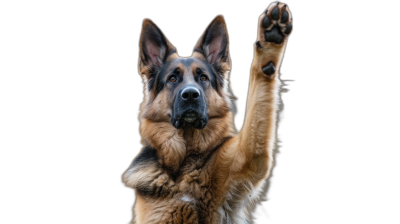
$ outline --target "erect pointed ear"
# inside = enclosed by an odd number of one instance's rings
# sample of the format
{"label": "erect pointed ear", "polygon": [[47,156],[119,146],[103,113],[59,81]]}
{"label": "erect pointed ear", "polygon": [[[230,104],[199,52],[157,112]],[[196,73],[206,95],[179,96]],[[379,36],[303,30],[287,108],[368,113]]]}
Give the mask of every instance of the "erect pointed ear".
{"label": "erect pointed ear", "polygon": [[215,67],[223,68],[230,70],[229,40],[226,25],[223,16],[219,15],[212,21],[203,34],[195,46],[194,51],[200,53],[204,56],[207,61]]}
{"label": "erect pointed ear", "polygon": [[[151,76],[150,72],[151,73],[155,73],[162,65],[166,60],[168,56],[176,52],[175,48],[167,39],[158,27],[149,19],[145,19],[143,22],[142,28],[139,45],[140,49],[139,69],[141,73],[149,73],[145,76]],[[150,79],[153,77],[148,77],[146,78]],[[143,71],[144,68],[148,68],[147,69]]]}

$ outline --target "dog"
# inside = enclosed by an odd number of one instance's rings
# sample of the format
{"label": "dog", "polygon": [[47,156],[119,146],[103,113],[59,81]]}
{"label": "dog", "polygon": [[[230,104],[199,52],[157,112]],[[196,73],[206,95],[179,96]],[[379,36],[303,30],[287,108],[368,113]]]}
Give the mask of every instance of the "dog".
{"label": "dog", "polygon": [[140,42],[139,71],[144,83],[144,99],[140,107],[139,119],[143,148],[123,175],[122,179],[126,185],[135,189],[136,199],[133,209],[134,214],[132,223],[156,224],[234,224],[251,223],[250,212],[255,203],[259,201],[273,165],[273,153],[276,146],[276,134],[280,86],[279,70],[293,24],[292,15],[287,5],[279,2],[273,2],[260,16],[256,43],[254,45],[254,57],[251,69],[245,119],[242,129],[239,133],[234,126],[234,110],[233,97],[228,88],[231,65],[227,28],[223,16],[217,16],[206,29],[195,46],[191,56],[185,58],[178,56],[176,48],[172,45],[157,26],[149,18],[143,21]]}

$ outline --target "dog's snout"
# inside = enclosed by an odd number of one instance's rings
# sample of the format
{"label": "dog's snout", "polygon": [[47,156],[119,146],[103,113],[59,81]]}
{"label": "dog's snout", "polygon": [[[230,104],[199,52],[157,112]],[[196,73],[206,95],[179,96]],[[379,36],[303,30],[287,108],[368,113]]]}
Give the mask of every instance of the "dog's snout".
{"label": "dog's snout", "polygon": [[184,89],[183,89],[181,93],[181,99],[187,102],[196,102],[200,95],[200,92],[197,88],[193,87],[188,87]]}

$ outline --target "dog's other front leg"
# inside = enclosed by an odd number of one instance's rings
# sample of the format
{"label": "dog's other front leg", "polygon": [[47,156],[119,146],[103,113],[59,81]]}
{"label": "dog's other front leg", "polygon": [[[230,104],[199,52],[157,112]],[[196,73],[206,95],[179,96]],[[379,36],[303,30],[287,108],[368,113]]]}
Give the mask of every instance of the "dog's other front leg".
{"label": "dog's other front leg", "polygon": [[255,179],[259,180],[263,179],[269,175],[273,164],[273,150],[275,146],[276,135],[277,115],[279,100],[279,90],[280,86],[279,71],[288,39],[288,37],[292,30],[292,16],[286,3],[273,2],[259,18],[258,36],[257,41],[254,46],[254,58],[252,63],[249,86],[245,119],[242,129],[238,136],[237,142],[240,153],[244,158],[243,164]]}

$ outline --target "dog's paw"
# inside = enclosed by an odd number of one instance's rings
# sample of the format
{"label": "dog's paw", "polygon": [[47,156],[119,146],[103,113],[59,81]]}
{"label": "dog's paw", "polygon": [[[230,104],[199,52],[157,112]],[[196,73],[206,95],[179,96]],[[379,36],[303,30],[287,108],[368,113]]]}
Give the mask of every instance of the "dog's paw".
{"label": "dog's paw", "polygon": [[260,37],[259,41],[263,42],[267,42],[277,44],[282,44],[285,40],[290,34],[293,26],[292,21],[292,15],[286,3],[274,2],[269,6],[265,12],[260,18],[259,27]]}
{"label": "dog's paw", "polygon": [[[285,45],[290,34],[291,34],[293,26],[293,22],[292,15],[287,4],[278,2],[274,2],[267,8],[259,18],[258,29],[258,35],[256,44],[258,61],[261,63],[261,69],[264,76],[270,78],[270,79],[274,78],[277,72],[276,68],[279,68],[285,48]],[[260,66],[258,63],[254,66]]]}

